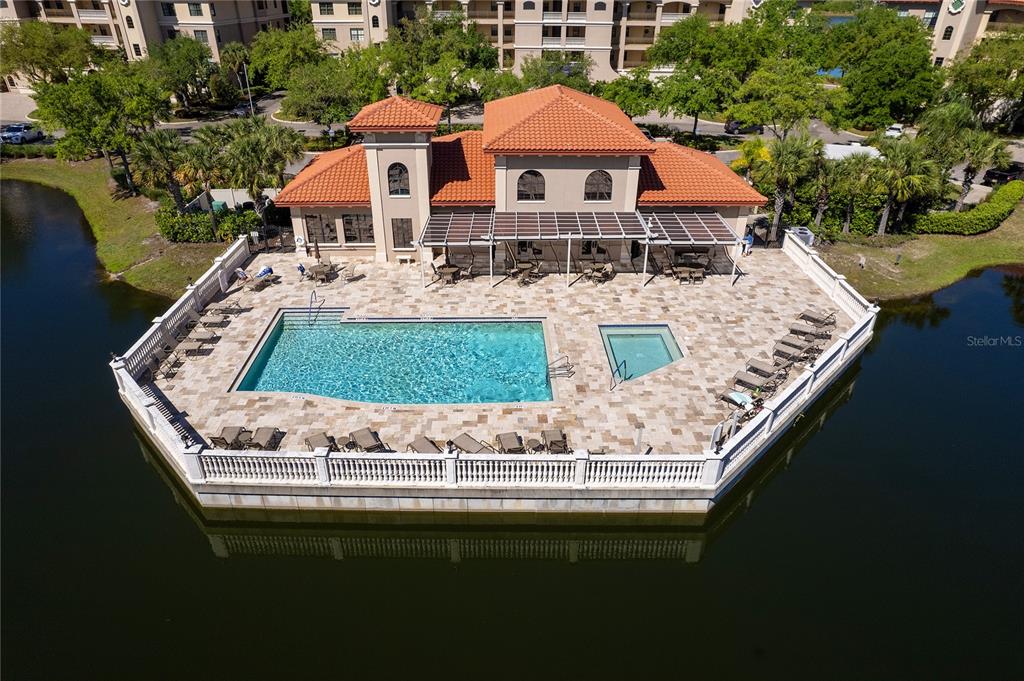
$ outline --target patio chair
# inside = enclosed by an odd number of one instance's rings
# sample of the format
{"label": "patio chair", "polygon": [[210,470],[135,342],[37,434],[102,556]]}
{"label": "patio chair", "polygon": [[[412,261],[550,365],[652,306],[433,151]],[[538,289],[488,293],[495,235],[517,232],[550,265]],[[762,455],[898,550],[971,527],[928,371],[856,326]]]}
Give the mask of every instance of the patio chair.
{"label": "patio chair", "polygon": [[388,447],[381,441],[378,434],[369,428],[364,428],[350,433],[349,441],[349,445],[354,445],[354,448],[364,452],[384,452],[389,451]]}
{"label": "patio chair", "polygon": [[752,412],[759,409],[763,404],[763,399],[759,397],[753,397],[742,392],[731,389],[727,390],[719,394],[718,399],[738,408],[744,412]]}
{"label": "patio chair", "polygon": [[178,370],[174,367],[166,366],[156,357],[152,357],[146,364],[146,368],[149,373],[152,381],[157,378],[172,379],[176,374]]}
{"label": "patio chair", "polygon": [[193,329],[192,331],[186,332],[179,331],[175,336],[176,340],[181,341],[189,340],[198,341],[202,343],[212,343],[219,340],[221,336],[215,332],[205,329]]}
{"label": "patio chair", "polygon": [[422,435],[415,438],[407,447],[407,451],[411,452],[427,454],[438,454],[442,453],[442,449],[433,440]]}
{"label": "patio chair", "polygon": [[188,338],[179,343],[176,348],[177,351],[182,353],[187,356],[193,354],[199,353],[207,349],[206,344],[201,341]]}
{"label": "patio chair", "polygon": [[232,315],[241,313],[243,309],[238,301],[231,301],[222,305],[209,308],[209,311],[216,314],[225,315]]}
{"label": "patio chair", "polygon": [[210,442],[215,446],[223,449],[240,450],[244,448],[251,439],[253,434],[244,427],[236,426],[230,426],[222,429],[219,436],[213,436],[209,438]]}
{"label": "patio chair", "polygon": [[522,438],[515,432],[499,433],[496,438],[499,450],[503,453],[512,454],[525,454],[526,452]]}
{"label": "patio chair", "polygon": [[697,268],[691,268],[690,273],[690,283],[693,284],[699,283],[702,284],[705,282],[705,275],[706,271],[704,267],[699,267]]}
{"label": "patio chair", "polygon": [[779,380],[784,380],[788,374],[789,367],[793,364],[789,360],[782,363],[773,363],[757,358],[749,358],[746,363],[747,369],[762,376]]}
{"label": "patio chair", "polygon": [[572,453],[568,445],[566,436],[561,429],[550,429],[542,431],[542,438],[548,451],[555,454],[559,454]]}
{"label": "patio chair", "polygon": [[254,449],[266,451],[273,451],[277,450],[285,434],[275,427],[259,427],[245,445],[245,449]]}
{"label": "patio chair", "polygon": [[488,444],[480,442],[466,433],[463,433],[447,443],[449,446],[462,452],[469,454],[496,453],[495,448]]}
{"label": "patio chair", "polygon": [[798,321],[790,325],[790,332],[798,336],[816,338],[830,338],[835,327],[831,325],[825,326],[817,326]]}
{"label": "patio chair", "polygon": [[799,318],[806,320],[817,326],[822,326],[835,325],[836,320],[836,316],[835,312],[825,312],[817,310],[813,308],[809,308],[800,313]]}
{"label": "patio chair", "polygon": [[733,379],[736,385],[759,391],[770,391],[775,389],[779,382],[775,379],[763,377],[744,371],[740,371],[735,374]]}
{"label": "patio chair", "polygon": [[778,343],[773,348],[773,355],[784,358],[794,364],[807,362],[810,359],[809,354],[789,345]]}
{"label": "patio chair", "polygon": [[590,279],[596,283],[603,283],[609,281],[614,275],[614,266],[610,263],[605,263],[602,267],[593,271],[591,275]]}
{"label": "patio chair", "polygon": [[788,345],[798,349],[802,352],[807,353],[813,353],[818,354],[823,350],[825,343],[823,339],[813,340],[808,340],[792,334],[781,337],[778,342],[784,345]]}
{"label": "patio chair", "polygon": [[340,450],[335,438],[324,432],[319,432],[309,437],[305,438],[304,442],[310,451],[325,447],[330,451],[336,452]]}

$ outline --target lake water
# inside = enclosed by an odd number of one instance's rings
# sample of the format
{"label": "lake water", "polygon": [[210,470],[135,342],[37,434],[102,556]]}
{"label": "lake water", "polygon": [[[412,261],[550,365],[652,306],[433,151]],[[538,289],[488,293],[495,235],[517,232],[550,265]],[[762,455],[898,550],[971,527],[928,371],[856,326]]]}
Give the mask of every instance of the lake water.
{"label": "lake water", "polygon": [[[1024,349],[995,339],[1024,336],[1024,278],[992,269],[920,301],[888,306],[867,355],[777,448],[753,482],[734,495],[706,529],[498,529],[364,527],[327,529],[202,520],[143,454],[106,364],[112,351],[124,351],[168,302],[102,279],[82,216],[69,196],[41,187],[5,181],[2,186],[2,387],[3,679],[499,678],[984,679],[1023,678],[1024,458],[1019,431]],[[343,536],[348,558],[249,555],[225,547],[222,536],[243,533],[253,553],[274,553],[272,536],[285,536],[314,556],[318,531]],[[651,545],[675,546],[693,540],[700,550],[684,557],[652,558]],[[491,547],[455,562],[431,546]],[[587,553],[593,544],[607,547],[600,560]],[[507,557],[551,554],[551,560]]]}

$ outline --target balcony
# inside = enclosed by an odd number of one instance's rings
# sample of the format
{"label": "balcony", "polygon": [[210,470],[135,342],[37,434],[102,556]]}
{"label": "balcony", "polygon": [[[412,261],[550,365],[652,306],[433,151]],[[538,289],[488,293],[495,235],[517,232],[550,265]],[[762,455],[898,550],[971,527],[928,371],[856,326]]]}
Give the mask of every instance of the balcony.
{"label": "balcony", "polygon": [[547,47],[559,47],[562,45],[562,41],[561,37],[554,37],[544,36],[542,39],[542,46]]}
{"label": "balcony", "polygon": [[100,21],[105,23],[109,21],[110,17],[106,10],[102,9],[80,9],[78,13],[80,20],[84,22]]}
{"label": "balcony", "polygon": [[584,46],[586,41],[585,36],[568,36],[565,40],[565,46]]}
{"label": "balcony", "polygon": [[683,13],[662,13],[662,23],[672,23],[689,17],[691,14]]}
{"label": "balcony", "polygon": [[453,10],[433,10],[433,16],[437,18],[447,18],[453,15]]}
{"label": "balcony", "polygon": [[469,9],[468,18],[476,20],[498,20],[498,13],[497,11]]}
{"label": "balcony", "polygon": [[549,12],[545,11],[542,15],[542,21],[561,21],[562,15],[561,11],[555,12]]}
{"label": "balcony", "polygon": [[114,36],[104,35],[91,35],[91,42],[96,45],[105,46],[112,46],[116,45],[116,40]]}
{"label": "balcony", "polygon": [[586,12],[569,12],[566,19],[570,22],[582,22],[586,21],[587,17]]}

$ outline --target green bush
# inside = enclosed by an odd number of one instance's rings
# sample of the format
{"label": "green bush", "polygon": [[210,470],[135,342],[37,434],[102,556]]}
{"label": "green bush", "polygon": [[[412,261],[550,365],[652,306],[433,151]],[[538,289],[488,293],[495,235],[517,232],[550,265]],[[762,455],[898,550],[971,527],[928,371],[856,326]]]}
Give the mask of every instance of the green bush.
{"label": "green bush", "polygon": [[453,123],[450,129],[446,122],[441,121],[437,128],[436,135],[440,136],[467,131],[482,130],[483,126],[480,124],[458,123]]}
{"label": "green bush", "polygon": [[304,142],[305,149],[308,151],[327,151],[348,146],[351,140],[345,128],[335,128],[335,136],[333,140],[327,135],[322,135],[316,138],[306,138]]}
{"label": "green bush", "polygon": [[57,149],[54,145],[32,144],[4,144],[0,146],[0,153],[3,157],[14,158],[56,158],[57,154]]}
{"label": "green bush", "polygon": [[179,214],[172,208],[163,207],[156,211],[156,222],[162,236],[172,242],[183,242],[196,243],[216,241],[209,214],[204,212]]}
{"label": "green bush", "polygon": [[1017,205],[1024,197],[1024,181],[1016,180],[1001,186],[990,194],[987,200],[979,204],[975,208],[961,212],[939,212],[927,214],[920,217],[914,222],[914,230],[919,233],[940,234],[974,235],[997,228],[1012,212]]}
{"label": "green bush", "polygon": [[262,226],[262,220],[259,214],[252,210],[247,210],[236,212],[226,212],[218,214],[217,235],[219,239],[226,241],[232,240],[238,236],[254,231],[258,231]]}

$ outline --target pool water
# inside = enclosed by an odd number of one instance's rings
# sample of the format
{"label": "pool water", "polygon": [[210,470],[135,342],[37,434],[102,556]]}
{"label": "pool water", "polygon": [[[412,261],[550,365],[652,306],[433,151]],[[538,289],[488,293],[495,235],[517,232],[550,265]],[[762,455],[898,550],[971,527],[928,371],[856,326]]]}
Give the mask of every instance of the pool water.
{"label": "pool water", "polygon": [[[599,328],[612,371],[620,380],[630,380],[651,372],[683,357],[680,349],[667,325],[637,325],[631,326],[603,325]],[[616,375],[616,369],[623,363],[625,364]]]}
{"label": "pool water", "polygon": [[305,393],[363,402],[405,404],[476,403],[550,401],[552,397],[542,323],[535,321],[479,321],[341,322],[305,324],[305,315],[293,316],[285,315],[279,320],[236,390]]}

